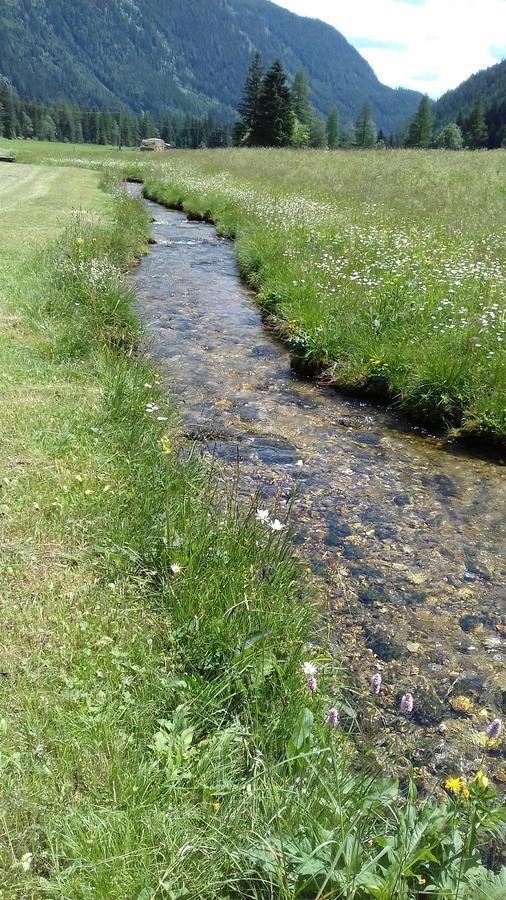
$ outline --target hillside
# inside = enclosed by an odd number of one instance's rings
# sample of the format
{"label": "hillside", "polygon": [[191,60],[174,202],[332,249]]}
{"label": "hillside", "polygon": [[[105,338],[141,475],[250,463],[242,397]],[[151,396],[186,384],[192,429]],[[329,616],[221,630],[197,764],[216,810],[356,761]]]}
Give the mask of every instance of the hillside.
{"label": "hillside", "polygon": [[312,103],[319,113],[326,114],[335,102],[344,122],[354,116],[365,100],[371,101],[377,125],[387,131],[394,131],[415,111],[420,95],[416,92],[382,85],[367,62],[336,29],[318,20],[302,18],[265,0],[161,0],[80,0],[79,4],[61,0],[0,0],[0,74],[7,76],[23,97],[49,102],[62,95],[71,101],[117,109],[120,104],[136,112],[145,109],[157,116],[164,113],[214,114],[222,118],[233,118],[253,49],[259,49],[267,63],[278,56],[291,76],[301,65],[307,72]]}
{"label": "hillside", "polygon": [[477,98],[481,97],[484,105],[489,136],[488,146],[492,148],[500,146],[506,135],[506,59],[499,63],[475,74],[462,83],[455,89],[444,94],[434,105],[434,119],[436,128],[441,126],[451,121],[465,122],[468,117]]}

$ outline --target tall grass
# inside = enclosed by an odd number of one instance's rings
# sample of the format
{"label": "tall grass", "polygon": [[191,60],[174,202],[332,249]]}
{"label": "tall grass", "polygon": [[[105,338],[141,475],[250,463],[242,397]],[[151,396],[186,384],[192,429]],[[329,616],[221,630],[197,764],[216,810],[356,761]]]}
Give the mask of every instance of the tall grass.
{"label": "tall grass", "polygon": [[506,286],[504,152],[478,154],[434,152],[307,153],[240,150],[173,155],[156,170],[147,166],[146,196],[214,220],[221,232],[235,237],[239,266],[293,352],[295,363],[318,372],[341,389],[364,392],[393,403],[400,410],[419,421],[457,433],[478,435],[502,442],[506,433],[504,398],[506,375],[504,291]]}
{"label": "tall grass", "polygon": [[[431,798],[418,802],[413,784],[407,791],[356,756],[351,737],[353,714],[341,692],[341,675],[326,652],[315,644],[315,604],[299,563],[293,559],[288,529],[272,528],[251,508],[241,505],[216,466],[210,466],[179,435],[176,414],[151,363],[139,354],[139,329],[121,271],[146,239],[146,218],[138,202],[118,194],[114,222],[104,226],[78,223],[53,250],[39,257],[25,314],[39,336],[32,351],[51,374],[68,373],[93,396],[85,417],[68,402],[60,429],[55,429],[55,409],[39,440],[53,460],[54,483],[37,487],[38,505],[44,508],[46,536],[73,549],[80,577],[70,579],[59,610],[62,617],[37,653],[28,648],[2,722],[0,741],[4,796],[2,806],[4,897],[188,898],[387,898],[499,896],[505,879],[482,868],[477,848],[499,832],[501,814],[497,799],[481,775],[467,785],[459,780],[441,803]],[[59,582],[37,587],[47,617]],[[317,668],[317,685],[308,685],[307,663]],[[341,717],[341,727],[334,728],[330,707]],[[78,460],[78,472],[67,471]]]}

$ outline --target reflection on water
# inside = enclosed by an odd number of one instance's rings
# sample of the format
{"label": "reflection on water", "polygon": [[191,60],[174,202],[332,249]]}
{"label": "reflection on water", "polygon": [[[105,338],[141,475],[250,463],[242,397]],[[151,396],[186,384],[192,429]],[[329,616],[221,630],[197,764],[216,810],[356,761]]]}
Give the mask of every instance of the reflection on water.
{"label": "reflection on water", "polygon": [[[292,373],[287,352],[265,329],[250,292],[239,282],[232,243],[219,238],[212,226],[188,221],[184,215],[148,202],[156,244],[134,275],[139,309],[152,337],[153,350],[181,407],[186,430],[204,443],[225,462],[241,459],[241,489],[248,493],[260,487],[267,502],[297,494],[293,523],[305,558],[327,583],[331,633],[345,661],[364,685],[379,662],[385,687],[381,694],[382,740],[391,747],[397,736],[401,753],[408,732],[416,761],[425,770],[477,765],[484,751],[480,740],[489,718],[500,713],[506,690],[503,651],[505,605],[505,477],[500,466],[459,453],[442,450],[435,441],[397,423],[386,411],[345,398]],[[400,724],[394,711],[397,693],[409,689],[416,695],[413,722]],[[499,755],[491,753],[487,764],[499,779],[506,778]]]}

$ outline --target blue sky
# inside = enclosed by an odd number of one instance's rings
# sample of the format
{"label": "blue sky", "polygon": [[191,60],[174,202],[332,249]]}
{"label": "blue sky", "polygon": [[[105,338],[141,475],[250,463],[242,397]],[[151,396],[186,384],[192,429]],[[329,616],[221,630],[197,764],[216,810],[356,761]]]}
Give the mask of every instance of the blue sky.
{"label": "blue sky", "polygon": [[321,19],[335,26],[360,52],[370,63],[381,81],[394,87],[401,86],[408,87],[427,93],[434,98],[456,86],[474,72],[491,65],[506,57],[506,0],[273,0],[278,4],[299,14]]}

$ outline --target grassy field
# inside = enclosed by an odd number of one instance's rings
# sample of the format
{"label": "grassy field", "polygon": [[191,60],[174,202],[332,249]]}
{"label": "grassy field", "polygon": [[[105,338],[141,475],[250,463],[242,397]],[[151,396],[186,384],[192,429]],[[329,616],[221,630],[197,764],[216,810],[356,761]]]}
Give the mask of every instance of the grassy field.
{"label": "grassy field", "polygon": [[21,160],[42,159],[133,173],[146,180],[147,193],[153,198],[215,220],[221,232],[235,237],[240,270],[254,288],[277,330],[291,347],[295,365],[319,373],[342,390],[367,394],[389,403],[411,418],[451,433],[505,444],[506,436],[506,316],[504,299],[506,282],[506,188],[504,176],[506,152],[309,152],[261,150],[174,152],[160,160],[129,150],[20,142],[12,143]]}
{"label": "grassy field", "polygon": [[[4,389],[0,411],[2,637],[0,743],[0,897],[25,898],[214,898],[416,898],[429,889],[438,898],[500,897],[504,882],[478,865],[477,847],[497,831],[500,815],[496,797],[480,774],[466,785],[455,777],[445,802],[417,801],[413,785],[406,791],[356,757],[347,729],[334,727],[336,717],[350,699],[341,690],[342,675],[328,655],[307,643],[316,623],[312,592],[292,554],[287,532],[258,522],[255,508],[238,507],[218,471],[209,470],[179,435],[176,414],[152,365],[138,353],[140,330],[122,272],[143,249],[148,227],[141,205],[116,191],[105,166],[111,193],[100,191],[98,175],[87,169],[31,166],[0,168],[0,287],[1,367]],[[361,700],[358,721],[368,715],[368,702]]]}
{"label": "grassy field", "polygon": [[268,312],[277,318],[277,326],[301,365],[323,373],[336,386],[386,399],[415,420],[468,434],[506,438],[505,288],[506,284],[506,153],[454,154],[441,152],[299,153],[291,151],[229,151],[173,155],[147,183],[148,196],[214,218],[221,230],[236,237],[239,266]]}

